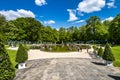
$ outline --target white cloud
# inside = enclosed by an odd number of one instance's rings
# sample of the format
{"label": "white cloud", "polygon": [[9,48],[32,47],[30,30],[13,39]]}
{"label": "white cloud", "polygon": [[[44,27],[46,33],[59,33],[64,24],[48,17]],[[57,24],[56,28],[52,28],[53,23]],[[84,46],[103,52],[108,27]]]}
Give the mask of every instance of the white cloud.
{"label": "white cloud", "polygon": [[109,2],[107,4],[108,8],[116,8],[115,4],[115,0],[109,0]]}
{"label": "white cloud", "polygon": [[35,0],[35,4],[39,6],[41,6],[47,4],[46,1],[47,0]]}
{"label": "white cloud", "polygon": [[113,17],[109,17],[101,21],[104,22],[106,20],[111,21],[115,18]]}
{"label": "white cloud", "polygon": [[7,20],[13,20],[20,17],[31,17],[35,18],[35,14],[32,12],[28,10],[20,9],[16,10],[18,11],[9,10],[5,11],[5,10],[0,11],[0,15],[1,14],[5,16]]}
{"label": "white cloud", "polygon": [[69,13],[69,20],[67,21],[74,21],[78,19],[76,16],[76,10],[67,9],[67,10]]}
{"label": "white cloud", "polygon": [[83,0],[83,1],[79,3],[77,10],[80,12],[89,13],[91,13],[95,11],[100,11],[105,5],[105,0]]}
{"label": "white cloud", "polygon": [[55,24],[55,21],[54,20],[50,20],[48,21],[44,21],[44,24],[50,25],[51,24]]}
{"label": "white cloud", "polygon": [[81,23],[85,21],[86,20],[80,20],[78,21],[74,22],[76,23]]}

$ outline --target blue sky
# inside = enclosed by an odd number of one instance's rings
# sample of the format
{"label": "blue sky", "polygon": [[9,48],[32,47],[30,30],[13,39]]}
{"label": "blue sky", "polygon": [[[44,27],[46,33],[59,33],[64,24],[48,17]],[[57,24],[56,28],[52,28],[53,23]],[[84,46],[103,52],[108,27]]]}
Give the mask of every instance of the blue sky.
{"label": "blue sky", "polygon": [[49,25],[54,28],[58,28],[63,27],[67,28],[73,26],[77,26],[79,27],[85,24],[85,20],[89,18],[91,16],[99,16],[103,22],[103,20],[112,20],[116,15],[120,13],[120,0],[1,0],[0,3],[0,13],[4,15],[5,16],[7,20],[13,20],[19,17],[31,17],[35,18],[41,22],[41,23],[45,25]]}

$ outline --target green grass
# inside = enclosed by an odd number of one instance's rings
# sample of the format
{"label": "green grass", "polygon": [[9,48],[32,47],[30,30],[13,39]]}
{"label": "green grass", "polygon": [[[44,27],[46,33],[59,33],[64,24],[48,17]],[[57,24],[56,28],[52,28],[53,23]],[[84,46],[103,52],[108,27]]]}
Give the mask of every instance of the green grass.
{"label": "green grass", "polygon": [[114,55],[115,59],[114,63],[113,61],[114,66],[119,67],[120,67],[120,46],[114,46],[113,48],[112,46],[112,51]]}
{"label": "green grass", "polygon": [[15,69],[17,69],[15,67],[17,63],[15,61],[17,51],[15,50],[11,50],[7,49],[7,52],[10,58],[10,60],[12,63]]}
{"label": "green grass", "polygon": [[7,45],[5,45],[6,50],[8,48],[10,47]]}

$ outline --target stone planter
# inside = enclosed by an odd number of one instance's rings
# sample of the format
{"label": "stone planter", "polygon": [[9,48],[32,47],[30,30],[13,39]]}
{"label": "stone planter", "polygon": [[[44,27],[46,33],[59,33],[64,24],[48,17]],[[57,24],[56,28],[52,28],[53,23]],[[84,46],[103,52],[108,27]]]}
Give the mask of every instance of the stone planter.
{"label": "stone planter", "polygon": [[103,60],[102,57],[98,56],[97,57],[98,59]]}
{"label": "stone planter", "polygon": [[18,65],[18,69],[22,69],[26,68],[26,63],[19,63]]}
{"label": "stone planter", "polygon": [[113,62],[111,61],[105,61],[106,66],[113,66]]}

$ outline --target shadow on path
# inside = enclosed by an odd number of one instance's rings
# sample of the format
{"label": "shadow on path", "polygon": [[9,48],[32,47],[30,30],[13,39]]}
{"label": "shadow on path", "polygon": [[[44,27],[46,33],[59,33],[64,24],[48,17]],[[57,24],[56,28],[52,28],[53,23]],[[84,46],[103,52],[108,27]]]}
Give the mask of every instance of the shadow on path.
{"label": "shadow on path", "polygon": [[98,65],[105,66],[105,64],[100,62],[92,62],[93,64]]}
{"label": "shadow on path", "polygon": [[120,76],[111,75],[107,75],[110,77],[114,79],[115,80],[120,80]]}

